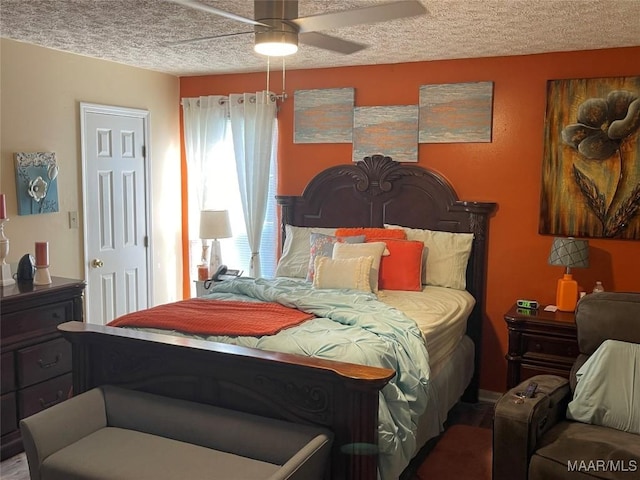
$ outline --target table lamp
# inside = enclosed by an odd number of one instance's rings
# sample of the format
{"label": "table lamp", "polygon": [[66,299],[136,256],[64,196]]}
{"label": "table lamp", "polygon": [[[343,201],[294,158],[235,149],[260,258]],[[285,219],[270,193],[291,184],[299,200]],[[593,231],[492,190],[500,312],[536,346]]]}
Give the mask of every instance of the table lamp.
{"label": "table lamp", "polygon": [[580,240],[570,237],[566,238],[556,237],[553,241],[548,260],[549,265],[555,265],[567,267],[565,273],[558,281],[556,295],[556,305],[559,311],[571,312],[575,310],[578,298],[578,287],[577,283],[573,278],[570,272],[570,268],[585,268],[589,266],[589,248],[587,240]]}
{"label": "table lamp", "polygon": [[203,251],[203,259],[206,263],[206,258],[208,247],[208,240],[212,240],[209,265],[209,273],[211,274],[217,270],[220,265],[222,265],[220,244],[218,240],[222,238],[230,238],[232,235],[228,212],[227,210],[202,210],[200,218],[200,238],[202,239]]}

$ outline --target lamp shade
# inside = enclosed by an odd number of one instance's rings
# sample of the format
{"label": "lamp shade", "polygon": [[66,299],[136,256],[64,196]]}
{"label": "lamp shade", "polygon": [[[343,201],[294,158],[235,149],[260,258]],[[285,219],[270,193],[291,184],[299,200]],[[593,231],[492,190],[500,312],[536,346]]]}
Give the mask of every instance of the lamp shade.
{"label": "lamp shade", "polygon": [[589,266],[589,250],[588,241],[584,240],[579,240],[571,237],[565,238],[558,237],[554,238],[548,260],[548,264],[573,268],[585,268]]}
{"label": "lamp shade", "polygon": [[200,239],[213,239],[228,238],[232,236],[232,232],[229,219],[228,210],[202,210],[200,218]]}

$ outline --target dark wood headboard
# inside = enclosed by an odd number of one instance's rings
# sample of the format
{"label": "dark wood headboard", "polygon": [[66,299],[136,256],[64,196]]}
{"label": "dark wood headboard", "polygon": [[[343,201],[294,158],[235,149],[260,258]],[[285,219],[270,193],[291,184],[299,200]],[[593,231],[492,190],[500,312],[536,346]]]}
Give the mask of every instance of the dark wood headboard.
{"label": "dark wood headboard", "polygon": [[460,201],[452,186],[437,173],[416,165],[401,164],[384,155],[373,155],[353,164],[340,165],[326,169],[313,178],[300,196],[277,196],[281,208],[282,236],[284,240],[284,225],[315,227],[381,227],[385,224],[392,224],[415,228],[474,234],[473,247],[467,270],[466,281],[467,289],[477,300],[467,325],[467,333],[475,343],[475,367],[473,379],[463,398],[468,401],[477,401],[479,382],[479,373],[481,338],[486,290],[487,249],[489,218],[496,208],[496,203]]}

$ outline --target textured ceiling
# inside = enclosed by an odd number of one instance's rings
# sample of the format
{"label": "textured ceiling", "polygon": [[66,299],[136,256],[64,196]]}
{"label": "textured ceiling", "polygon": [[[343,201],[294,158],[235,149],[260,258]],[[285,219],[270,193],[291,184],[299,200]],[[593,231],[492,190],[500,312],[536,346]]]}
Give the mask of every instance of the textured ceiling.
{"label": "textured ceiling", "polygon": [[[295,69],[513,55],[640,45],[640,0],[421,0],[427,11],[427,15],[375,24],[348,27],[322,32],[333,36],[366,44],[368,48],[351,55],[342,55],[303,45],[296,54],[286,59],[287,69]],[[253,52],[253,34],[238,35],[187,44],[167,46],[165,42],[207,36],[252,31],[252,26],[163,0],[0,0],[0,31],[2,36],[55,49],[182,76],[242,72],[265,71],[266,59]],[[367,0],[299,0],[299,17],[373,5],[385,1]],[[253,2],[246,0],[201,0],[215,7],[253,19]],[[280,60],[275,60],[276,68],[280,68]]]}

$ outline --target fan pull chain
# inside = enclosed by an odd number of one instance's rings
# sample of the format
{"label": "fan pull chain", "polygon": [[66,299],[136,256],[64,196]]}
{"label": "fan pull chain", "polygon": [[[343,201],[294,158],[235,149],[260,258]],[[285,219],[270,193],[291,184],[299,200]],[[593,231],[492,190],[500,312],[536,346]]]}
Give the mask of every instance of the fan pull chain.
{"label": "fan pull chain", "polygon": [[282,99],[284,100],[286,97],[285,78],[286,76],[285,69],[285,58],[283,55],[282,60]]}
{"label": "fan pull chain", "polygon": [[269,90],[270,74],[270,56],[267,56],[267,75],[266,90],[267,92],[271,91]]}

